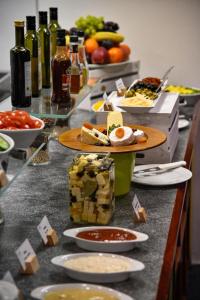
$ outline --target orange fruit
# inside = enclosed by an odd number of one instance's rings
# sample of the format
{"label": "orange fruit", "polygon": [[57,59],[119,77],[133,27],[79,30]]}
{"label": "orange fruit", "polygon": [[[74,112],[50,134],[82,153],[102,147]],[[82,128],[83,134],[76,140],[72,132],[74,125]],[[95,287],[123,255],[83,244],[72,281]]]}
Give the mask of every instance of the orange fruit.
{"label": "orange fruit", "polygon": [[122,51],[124,56],[124,60],[127,60],[131,52],[131,51],[130,47],[126,44],[120,44],[119,46]]}
{"label": "orange fruit", "polygon": [[110,63],[118,63],[122,61],[123,61],[124,55],[123,56],[123,51],[118,47],[113,47],[108,50],[109,59]]}
{"label": "orange fruit", "polygon": [[88,38],[85,42],[85,46],[86,52],[91,54],[93,51],[99,47],[98,43],[95,39],[91,38]]}

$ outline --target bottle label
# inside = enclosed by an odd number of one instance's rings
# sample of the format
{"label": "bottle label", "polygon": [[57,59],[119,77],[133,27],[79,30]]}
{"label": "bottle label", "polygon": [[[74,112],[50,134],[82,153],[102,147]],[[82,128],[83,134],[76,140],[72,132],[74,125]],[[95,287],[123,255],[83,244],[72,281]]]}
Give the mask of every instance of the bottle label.
{"label": "bottle label", "polygon": [[69,90],[70,82],[70,76],[67,74],[62,74],[62,79],[61,77],[62,85],[62,91],[68,91]]}
{"label": "bottle label", "polygon": [[24,67],[25,83],[25,97],[30,97],[31,95],[31,63],[32,62],[28,61],[24,63]]}

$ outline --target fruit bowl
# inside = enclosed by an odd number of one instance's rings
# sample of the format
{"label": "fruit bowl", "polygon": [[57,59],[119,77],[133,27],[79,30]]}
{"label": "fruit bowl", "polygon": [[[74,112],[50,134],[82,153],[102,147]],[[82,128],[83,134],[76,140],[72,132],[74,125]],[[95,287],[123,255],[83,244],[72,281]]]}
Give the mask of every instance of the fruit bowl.
{"label": "fruit bowl", "polygon": [[27,148],[33,143],[35,139],[43,129],[45,125],[43,121],[42,120],[32,116],[31,118],[34,120],[38,121],[41,123],[41,127],[37,128],[23,129],[0,129],[0,133],[7,135],[14,140],[14,147],[17,148]]}

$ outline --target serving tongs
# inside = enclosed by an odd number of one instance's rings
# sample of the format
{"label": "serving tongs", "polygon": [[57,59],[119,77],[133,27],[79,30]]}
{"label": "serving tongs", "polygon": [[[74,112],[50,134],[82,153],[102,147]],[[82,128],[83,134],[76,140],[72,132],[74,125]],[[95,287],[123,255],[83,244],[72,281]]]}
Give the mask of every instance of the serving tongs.
{"label": "serving tongs", "polygon": [[174,67],[174,65],[172,66],[165,72],[163,76],[160,80],[161,80],[161,82],[157,88],[155,92],[158,93],[161,89],[162,87],[165,83],[168,78],[169,73],[171,72]]}

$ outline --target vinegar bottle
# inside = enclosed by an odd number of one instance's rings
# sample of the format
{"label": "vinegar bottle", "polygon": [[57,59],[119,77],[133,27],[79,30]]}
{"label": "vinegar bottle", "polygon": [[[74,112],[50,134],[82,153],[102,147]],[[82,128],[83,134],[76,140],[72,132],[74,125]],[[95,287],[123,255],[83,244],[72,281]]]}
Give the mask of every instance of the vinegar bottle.
{"label": "vinegar bottle", "polygon": [[53,59],[51,64],[52,68],[52,75],[53,87],[52,100],[51,98],[52,103],[62,104],[66,104],[66,107],[71,107],[70,86],[70,72],[71,62],[69,58],[66,44],[65,37],[66,31],[63,29],[58,29],[57,32],[57,44],[56,53]]}
{"label": "vinegar bottle", "polygon": [[11,78],[11,98],[12,106],[17,107],[29,107],[31,104],[31,68],[30,51],[24,47],[24,21],[15,21],[15,38],[16,42],[14,47],[10,51],[10,56]]}
{"label": "vinegar bottle", "polygon": [[78,44],[79,44],[78,48],[79,58],[81,69],[81,86],[83,87],[88,84],[87,83],[89,78],[89,69],[86,57],[86,55],[84,43],[84,32],[82,30],[78,30]]}
{"label": "vinegar bottle", "polygon": [[78,48],[78,36],[70,36],[70,58],[71,64],[70,73],[71,77],[70,92],[73,94],[78,94],[80,90],[81,86],[81,68],[79,59]]}
{"label": "vinegar bottle", "polygon": [[39,82],[38,63],[38,39],[36,31],[35,16],[27,16],[26,19],[26,27],[27,31],[25,37],[25,44],[26,48],[30,50],[31,58],[31,74],[32,92],[32,97],[38,97],[39,95]]}

